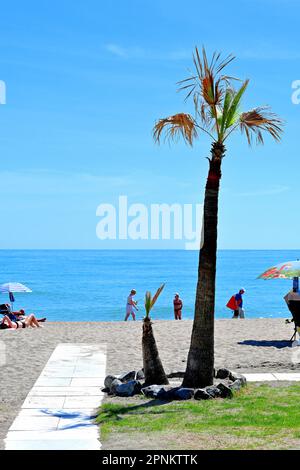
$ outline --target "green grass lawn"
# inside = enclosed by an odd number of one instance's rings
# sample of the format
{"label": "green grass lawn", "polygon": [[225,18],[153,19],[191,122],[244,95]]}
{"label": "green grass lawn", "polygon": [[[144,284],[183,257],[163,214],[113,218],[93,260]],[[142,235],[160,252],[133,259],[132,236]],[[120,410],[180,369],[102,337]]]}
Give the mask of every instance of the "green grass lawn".
{"label": "green grass lawn", "polygon": [[128,403],[125,398],[115,403],[106,403],[100,408],[97,420],[100,425],[101,440],[104,449],[241,449],[271,449],[300,448],[300,385],[289,385],[251,384],[244,388],[231,399],[219,399],[204,401],[192,401],[163,403],[156,400],[146,402]]}

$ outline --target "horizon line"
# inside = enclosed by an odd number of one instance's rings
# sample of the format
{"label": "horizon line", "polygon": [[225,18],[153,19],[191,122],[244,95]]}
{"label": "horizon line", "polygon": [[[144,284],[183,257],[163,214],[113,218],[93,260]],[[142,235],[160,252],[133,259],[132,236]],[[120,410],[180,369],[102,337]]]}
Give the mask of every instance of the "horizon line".
{"label": "horizon line", "polygon": [[[178,251],[195,252],[199,252],[201,248],[197,249],[173,248],[0,248],[0,252],[3,251]],[[300,247],[298,248],[218,248],[217,251],[300,251]]]}

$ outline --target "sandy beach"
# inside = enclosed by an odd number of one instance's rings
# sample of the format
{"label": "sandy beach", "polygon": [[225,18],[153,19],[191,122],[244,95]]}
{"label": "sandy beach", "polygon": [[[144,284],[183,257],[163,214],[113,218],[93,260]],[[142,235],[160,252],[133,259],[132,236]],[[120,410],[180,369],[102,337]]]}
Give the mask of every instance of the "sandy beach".
{"label": "sandy beach", "polygon": [[[5,349],[6,363],[0,366],[0,449],[4,448],[3,441],[10,426],[23,402],[56,346],[60,343],[70,342],[107,344],[107,373],[118,373],[142,367],[141,348],[141,334],[142,322],[65,323],[64,322],[48,323],[40,329],[0,330],[1,350]],[[215,347],[216,351],[215,358],[216,367],[224,366],[243,372],[291,371],[300,368],[300,358],[295,363],[295,350],[288,341],[293,333],[293,324],[287,325],[283,319],[216,320]],[[154,321],[154,330],[162,361],[167,372],[176,371],[184,371],[191,333],[192,321],[184,320],[180,321]]]}

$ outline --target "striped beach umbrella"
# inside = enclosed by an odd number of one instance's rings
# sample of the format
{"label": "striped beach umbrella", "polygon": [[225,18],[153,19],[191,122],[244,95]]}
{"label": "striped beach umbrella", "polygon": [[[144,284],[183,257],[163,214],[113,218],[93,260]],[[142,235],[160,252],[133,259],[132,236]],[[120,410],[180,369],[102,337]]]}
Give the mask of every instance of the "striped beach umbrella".
{"label": "striped beach umbrella", "polygon": [[3,293],[8,293],[11,304],[11,308],[13,311],[13,304],[15,300],[13,293],[26,293],[31,292],[33,291],[23,284],[14,282],[8,282],[10,283],[5,283],[1,285],[0,286],[0,292]]}
{"label": "striped beach umbrella", "polygon": [[268,280],[269,279],[292,279],[300,277],[300,259],[295,261],[290,261],[278,264],[268,269],[257,278]]}

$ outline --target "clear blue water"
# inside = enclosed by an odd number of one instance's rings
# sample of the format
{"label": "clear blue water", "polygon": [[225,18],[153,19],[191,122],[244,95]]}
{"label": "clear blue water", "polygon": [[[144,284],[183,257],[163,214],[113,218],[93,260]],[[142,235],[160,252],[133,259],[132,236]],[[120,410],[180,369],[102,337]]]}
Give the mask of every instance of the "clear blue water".
{"label": "clear blue water", "polygon": [[[178,291],[184,301],[183,318],[193,318],[193,313],[198,259],[198,253],[193,251],[157,250],[150,251],[142,250],[98,251],[80,250],[0,250],[1,268],[0,283],[9,282],[22,282],[34,291],[28,294],[16,294],[15,308],[25,308],[28,312],[32,311],[53,321],[118,321],[124,318],[126,299],[131,288],[135,288],[140,307],[138,318],[143,318],[143,300],[145,291],[149,290],[153,293],[162,282],[166,282],[166,287],[153,310],[152,317],[160,319],[173,319],[172,299],[174,293]],[[269,267],[280,262],[299,258],[300,250],[255,251],[251,250],[220,250],[218,255],[216,306],[216,318],[230,318],[230,312],[225,306],[229,298],[243,286],[247,291],[243,298],[247,318],[270,317],[288,317],[289,313],[282,298],[285,293],[291,288],[292,282],[287,280],[274,280],[264,281],[255,278]],[[1,303],[7,302],[7,294],[0,294]]]}

